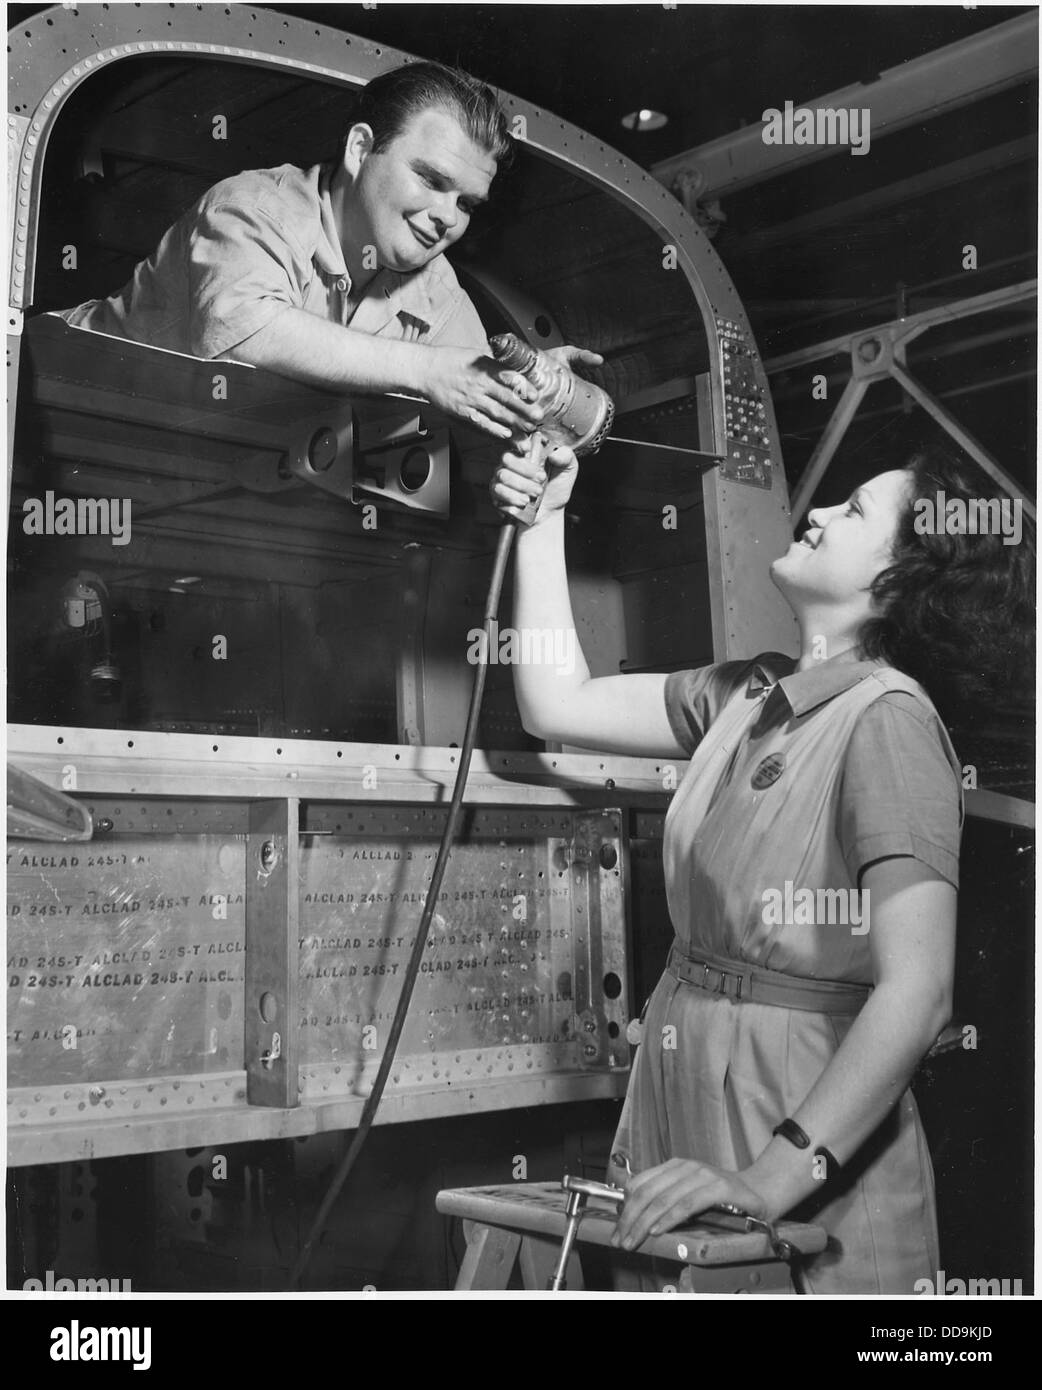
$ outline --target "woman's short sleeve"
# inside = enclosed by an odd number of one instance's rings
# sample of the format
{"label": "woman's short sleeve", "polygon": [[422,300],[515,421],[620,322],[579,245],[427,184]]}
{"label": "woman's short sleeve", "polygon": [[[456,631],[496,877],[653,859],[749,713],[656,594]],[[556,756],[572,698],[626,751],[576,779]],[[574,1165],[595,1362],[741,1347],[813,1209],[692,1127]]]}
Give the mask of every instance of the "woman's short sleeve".
{"label": "woman's short sleeve", "polygon": [[866,867],[882,858],[906,856],[921,861],[958,888],[962,801],[960,780],[946,750],[938,716],[906,692],[890,691],[871,704],[859,718],[846,750],[840,792],[838,829],[842,852],[856,883]]}
{"label": "woman's short sleeve", "polygon": [[664,692],[665,708],[670,725],[678,742],[688,756],[692,754],[711,723],[736,690],[745,687],[756,665],[765,659],[758,656],[752,660],[724,662],[695,669],[672,672],[667,676]]}

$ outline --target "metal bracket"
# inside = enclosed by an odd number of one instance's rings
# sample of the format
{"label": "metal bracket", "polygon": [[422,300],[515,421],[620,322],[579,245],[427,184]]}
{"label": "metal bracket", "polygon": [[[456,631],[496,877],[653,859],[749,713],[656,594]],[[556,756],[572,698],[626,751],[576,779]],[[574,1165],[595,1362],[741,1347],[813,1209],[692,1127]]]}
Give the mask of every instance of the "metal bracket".
{"label": "metal bracket", "polygon": [[875,331],[853,339],[851,346],[851,358],[852,374],[855,379],[869,382],[883,379],[892,372],[895,363],[905,366],[907,342],[925,330],[921,327],[902,333],[892,325],[887,325],[880,331]]}
{"label": "metal bracket", "polygon": [[247,850],[245,1004],[245,1062],[248,1104],[294,1108],[299,1102],[298,1054],[299,1046],[299,800],[291,798],[253,803],[250,808]]}
{"label": "metal bracket", "polygon": [[354,447],[353,411],[349,404],[331,412],[328,417],[317,416],[309,422],[286,454],[285,464],[290,474],[323,490],[345,499],[351,497]]}
{"label": "metal bracket", "polygon": [[93,834],[92,818],[84,805],[50,786],[37,777],[8,762],[7,773],[7,833],[10,838],[43,839],[65,843],[90,841]]}
{"label": "metal bracket", "polygon": [[355,464],[353,485],[350,492],[351,500],[360,505],[369,497],[381,498],[412,510],[443,517],[450,515],[450,434],[448,428],[441,428],[424,435],[418,435],[413,441],[367,453],[359,449]]}

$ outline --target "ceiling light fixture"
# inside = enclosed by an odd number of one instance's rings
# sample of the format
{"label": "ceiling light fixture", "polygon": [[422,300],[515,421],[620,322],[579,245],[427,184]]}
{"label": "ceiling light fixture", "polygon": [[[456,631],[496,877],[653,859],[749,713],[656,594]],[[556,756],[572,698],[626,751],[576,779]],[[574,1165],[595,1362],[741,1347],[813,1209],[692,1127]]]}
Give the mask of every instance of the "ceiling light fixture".
{"label": "ceiling light fixture", "polygon": [[669,119],[666,114],[649,108],[642,108],[628,114],[622,118],[621,123],[627,130],[642,132],[660,129],[666,125]]}

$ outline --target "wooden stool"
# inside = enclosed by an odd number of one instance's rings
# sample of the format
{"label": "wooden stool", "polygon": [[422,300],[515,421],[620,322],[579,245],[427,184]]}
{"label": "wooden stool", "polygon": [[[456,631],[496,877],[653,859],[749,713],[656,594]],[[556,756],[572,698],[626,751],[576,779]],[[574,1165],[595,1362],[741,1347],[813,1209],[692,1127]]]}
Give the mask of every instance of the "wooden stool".
{"label": "wooden stool", "polygon": [[[567,1225],[566,1196],[559,1183],[540,1182],[443,1190],[435,1197],[438,1212],[463,1218],[468,1249],[455,1286],[457,1290],[506,1289],[515,1264],[519,1260],[524,1289],[545,1289],[556,1263]],[[646,1239],[635,1255],[668,1261],[677,1266],[677,1292],[794,1294],[788,1265],[773,1254],[766,1234],[713,1228],[711,1215],[697,1225]],[[609,1247],[617,1217],[616,1209],[608,1202],[591,1197],[579,1226],[576,1242]],[[827,1234],[820,1226],[784,1221],[777,1226],[777,1233],[803,1255],[817,1254],[826,1246]],[[577,1248],[568,1262],[568,1291],[585,1288]]]}

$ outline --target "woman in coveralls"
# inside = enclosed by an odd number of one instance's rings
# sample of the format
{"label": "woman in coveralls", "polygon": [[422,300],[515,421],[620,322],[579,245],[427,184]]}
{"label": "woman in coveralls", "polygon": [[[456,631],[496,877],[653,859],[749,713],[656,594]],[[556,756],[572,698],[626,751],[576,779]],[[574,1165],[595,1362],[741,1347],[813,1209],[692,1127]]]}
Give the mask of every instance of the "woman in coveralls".
{"label": "woman in coveralls", "polygon": [[[717,1204],[729,1203],[770,1221],[787,1214],[817,1221],[830,1233],[827,1249],[802,1265],[802,1287],[813,1293],[907,1294],[940,1269],[931,1163],[909,1081],[951,1014],[962,799],[961,766],[930,694],[951,718],[1015,680],[1031,627],[1033,543],[1006,544],[1003,535],[920,534],[915,499],[980,497],[982,490],[959,465],[916,457],[907,468],[879,473],[841,505],[811,510],[808,529],[770,569],[800,623],[800,658],[770,653],[687,671],[592,678],[580,655],[572,675],[545,665],[514,665],[515,688],[524,726],[534,736],[621,754],[692,759],[665,818],[664,863],[668,904],[676,936],[667,967],[646,1008],[641,1041],[614,1147],[632,1168],[615,1241],[627,1250]],[[574,632],[564,557],[562,510],[577,476],[574,454],[561,448],[549,454],[552,475],[534,524],[517,537],[514,626]],[[538,493],[545,474],[526,457],[508,453],[492,482],[493,501],[508,516]]]}

